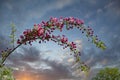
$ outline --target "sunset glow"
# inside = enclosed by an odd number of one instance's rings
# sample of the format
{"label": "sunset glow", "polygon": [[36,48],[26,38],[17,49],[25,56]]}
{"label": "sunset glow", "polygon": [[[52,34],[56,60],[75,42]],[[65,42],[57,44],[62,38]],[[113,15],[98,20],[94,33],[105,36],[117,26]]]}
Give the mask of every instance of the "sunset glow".
{"label": "sunset glow", "polygon": [[27,72],[23,72],[21,73],[17,73],[19,74],[15,75],[16,80],[40,80],[42,78],[38,77],[40,76],[34,75],[31,73]]}

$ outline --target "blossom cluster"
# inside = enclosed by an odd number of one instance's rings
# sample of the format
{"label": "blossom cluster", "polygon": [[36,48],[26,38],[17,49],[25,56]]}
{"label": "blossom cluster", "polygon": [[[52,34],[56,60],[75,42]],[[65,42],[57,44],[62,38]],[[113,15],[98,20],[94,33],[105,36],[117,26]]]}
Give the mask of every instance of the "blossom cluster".
{"label": "blossom cluster", "polygon": [[31,43],[34,41],[39,40],[39,43],[48,41],[50,40],[55,42],[59,44],[57,45],[65,46],[62,48],[66,48],[69,47],[71,51],[75,52],[74,53],[74,56],[76,60],[76,62],[79,62],[80,60],[80,51],[77,50],[77,47],[75,43],[74,42],[70,42],[69,43],[68,38],[65,37],[65,35],[60,36],[60,35],[57,36],[53,34],[54,30],[58,29],[58,30],[62,31],[65,26],[67,30],[73,29],[75,27],[79,29],[82,33],[85,33],[89,40],[90,40],[98,47],[102,49],[105,49],[106,47],[104,43],[100,40],[98,38],[95,34],[94,36],[94,31],[88,26],[87,28],[84,24],[84,21],[77,18],[71,17],[61,18],[63,17],[57,18],[52,17],[47,21],[43,21],[39,24],[34,24],[34,25],[33,29],[28,29],[23,32],[23,36],[22,34],[18,40],[17,39],[17,44],[25,44],[30,43],[28,44],[32,45]]}
{"label": "blossom cluster", "polygon": [[[43,21],[39,24],[34,24],[34,28],[32,29],[28,29],[23,32],[23,35],[20,36],[20,39],[17,40],[17,44],[26,44],[28,42],[31,46],[31,42],[36,41],[34,40],[38,39],[41,41],[39,42],[47,40],[48,41],[53,38],[55,38],[54,36],[56,35],[52,34],[53,31],[57,29],[60,29],[58,30],[62,31],[63,27],[66,27],[67,30],[74,29],[72,28],[76,27],[81,31],[83,32],[81,33],[86,33],[86,35],[87,37],[92,39],[93,43],[94,43],[98,46],[99,43],[99,47],[105,48],[105,47],[104,43],[100,42],[100,40],[95,36],[94,36],[92,28],[88,27],[90,26],[86,27],[84,25],[84,21],[73,17],[61,18],[63,17],[59,18],[56,18],[52,17],[48,20],[50,21]],[[62,38],[59,38],[62,40],[58,40],[59,42],[67,44],[68,43],[68,39],[66,38],[64,37],[66,36],[62,36]],[[73,42],[69,44],[72,48],[76,48],[75,43],[74,44]]]}

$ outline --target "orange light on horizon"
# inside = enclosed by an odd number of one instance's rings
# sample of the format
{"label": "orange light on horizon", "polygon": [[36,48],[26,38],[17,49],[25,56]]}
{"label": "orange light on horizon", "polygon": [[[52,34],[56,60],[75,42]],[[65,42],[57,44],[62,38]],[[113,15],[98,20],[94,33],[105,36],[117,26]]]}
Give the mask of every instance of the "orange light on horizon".
{"label": "orange light on horizon", "polygon": [[36,75],[31,74],[33,73],[25,72],[21,72],[23,73],[17,72],[19,73],[15,75],[15,79],[18,80],[41,80],[41,77]]}

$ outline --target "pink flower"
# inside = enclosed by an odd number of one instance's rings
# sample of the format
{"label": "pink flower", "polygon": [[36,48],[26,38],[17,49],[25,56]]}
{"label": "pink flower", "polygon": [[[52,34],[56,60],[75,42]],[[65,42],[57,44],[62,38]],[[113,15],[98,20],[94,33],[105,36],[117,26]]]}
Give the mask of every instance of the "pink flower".
{"label": "pink flower", "polygon": [[44,29],[39,27],[38,28],[38,36],[40,36],[44,34]]}
{"label": "pink flower", "polygon": [[21,44],[20,39],[18,39],[17,42],[17,44]]}
{"label": "pink flower", "polygon": [[49,26],[49,23],[47,22],[42,21],[43,26]]}
{"label": "pink flower", "polygon": [[79,25],[84,24],[84,21],[82,20],[76,19],[76,24]]}
{"label": "pink flower", "polygon": [[50,20],[50,21],[54,23],[58,22],[58,19],[56,18],[51,17]]}
{"label": "pink flower", "polygon": [[24,36],[22,35],[19,37],[22,39],[24,39]]}
{"label": "pink flower", "polygon": [[63,19],[63,21],[68,21],[70,19],[66,17],[66,18]]}
{"label": "pink flower", "polygon": [[34,23],[34,28],[33,29],[37,30],[38,26],[35,24]]}
{"label": "pink flower", "polygon": [[68,38],[66,38],[63,36],[61,40],[62,43],[67,43],[68,42]]}
{"label": "pink flower", "polygon": [[56,23],[56,25],[60,30],[61,32],[64,25],[62,24],[64,23]]}
{"label": "pink flower", "polygon": [[27,31],[24,31],[23,34],[26,35],[27,33]]}
{"label": "pink flower", "polygon": [[49,41],[49,39],[52,37],[47,33],[46,32],[45,39]]}
{"label": "pink flower", "polygon": [[72,24],[74,23],[74,17],[69,17],[69,23]]}
{"label": "pink flower", "polygon": [[73,42],[70,43],[71,48],[76,48],[76,44]]}

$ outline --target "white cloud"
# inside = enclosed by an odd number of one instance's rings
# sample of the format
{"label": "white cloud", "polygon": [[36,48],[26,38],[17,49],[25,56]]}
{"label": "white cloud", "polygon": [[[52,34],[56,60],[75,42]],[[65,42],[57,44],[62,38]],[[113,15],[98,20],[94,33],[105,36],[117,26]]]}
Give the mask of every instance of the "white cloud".
{"label": "white cloud", "polygon": [[[73,72],[73,75],[80,78],[82,80],[89,80],[86,78],[88,78],[87,74],[83,71],[81,71],[77,70]],[[89,73],[88,74],[89,76]]]}
{"label": "white cloud", "polygon": [[68,63],[71,63],[75,61],[74,58],[69,58],[68,61]]}
{"label": "white cloud", "polygon": [[97,69],[104,68],[102,67],[104,66],[99,63],[95,63],[97,64],[93,67],[91,68],[95,69],[99,68]]}
{"label": "white cloud", "polygon": [[75,40],[74,42],[76,43],[77,47],[78,50],[82,51],[82,40]]}
{"label": "white cloud", "polygon": [[82,41],[77,39],[76,41],[75,39],[75,43],[80,44],[82,44]]}

